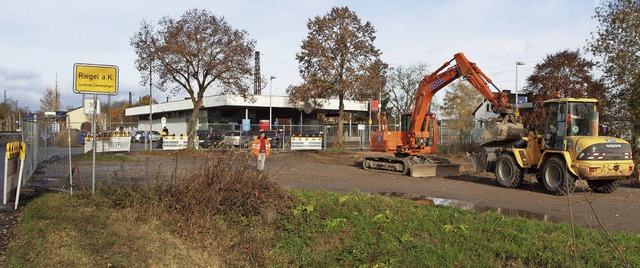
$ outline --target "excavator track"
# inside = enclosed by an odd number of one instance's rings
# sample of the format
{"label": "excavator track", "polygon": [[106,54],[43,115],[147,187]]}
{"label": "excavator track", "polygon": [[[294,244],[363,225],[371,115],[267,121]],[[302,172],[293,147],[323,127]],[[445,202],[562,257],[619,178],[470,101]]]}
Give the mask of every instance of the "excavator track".
{"label": "excavator track", "polygon": [[443,158],[439,158],[425,155],[416,155],[418,156],[396,157],[365,157],[363,164],[363,168],[366,170],[403,175],[406,174],[412,177],[425,177],[448,176],[454,176],[459,175],[459,169],[460,165],[452,164],[447,160]]}
{"label": "excavator track", "polygon": [[397,174],[408,174],[408,168],[410,164],[404,158],[390,157],[365,157],[363,164],[363,168],[366,170],[388,173]]}

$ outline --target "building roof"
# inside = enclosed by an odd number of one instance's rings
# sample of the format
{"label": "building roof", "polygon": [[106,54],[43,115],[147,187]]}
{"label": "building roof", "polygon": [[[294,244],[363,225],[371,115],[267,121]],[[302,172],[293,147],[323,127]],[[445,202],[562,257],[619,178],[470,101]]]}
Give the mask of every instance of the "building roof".
{"label": "building roof", "polygon": [[[262,95],[250,96],[245,99],[239,95],[227,94],[229,95],[219,95],[205,96],[203,99],[203,108],[224,107],[232,106],[243,107],[264,107],[301,109],[302,105],[297,106],[290,104],[288,96],[274,96]],[[158,113],[169,112],[193,109],[193,102],[189,99],[153,104],[153,113]],[[349,111],[368,111],[368,106],[366,102],[358,102],[344,100],[344,110]],[[149,105],[145,105],[125,109],[125,116],[131,116],[149,114],[150,110]],[[333,99],[322,102],[322,107],[317,107],[317,109],[328,110],[333,110],[337,111],[339,102],[337,99]]]}

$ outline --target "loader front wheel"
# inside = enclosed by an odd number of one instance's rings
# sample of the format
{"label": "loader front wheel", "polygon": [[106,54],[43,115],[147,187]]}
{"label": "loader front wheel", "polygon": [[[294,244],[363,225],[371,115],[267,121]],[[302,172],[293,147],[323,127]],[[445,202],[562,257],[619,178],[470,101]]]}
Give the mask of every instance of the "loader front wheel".
{"label": "loader front wheel", "polygon": [[516,188],[520,186],[523,180],[524,175],[523,170],[517,163],[513,156],[509,154],[505,154],[500,156],[498,160],[495,168],[495,172],[496,178],[501,185],[507,188]]}
{"label": "loader front wheel", "polygon": [[561,159],[557,157],[551,157],[544,166],[542,170],[542,177],[543,183],[546,189],[550,192],[557,195],[567,195],[571,193],[575,190],[575,179],[572,174],[568,172],[565,162]]}

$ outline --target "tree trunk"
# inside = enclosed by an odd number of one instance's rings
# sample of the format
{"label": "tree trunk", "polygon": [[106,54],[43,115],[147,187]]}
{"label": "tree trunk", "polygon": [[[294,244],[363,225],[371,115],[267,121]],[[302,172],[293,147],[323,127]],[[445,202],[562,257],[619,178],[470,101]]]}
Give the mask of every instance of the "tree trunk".
{"label": "tree trunk", "polygon": [[341,93],[341,95],[339,95],[339,108],[338,125],[338,129],[336,134],[336,138],[335,147],[340,148],[344,147],[344,135],[343,137],[344,129],[344,97]]}
{"label": "tree trunk", "polygon": [[197,122],[197,118],[200,108],[201,107],[203,102],[203,98],[201,97],[195,102],[194,107],[192,114],[190,118],[189,123],[187,130],[188,140],[187,149],[191,150],[195,148],[194,144],[196,133]]}

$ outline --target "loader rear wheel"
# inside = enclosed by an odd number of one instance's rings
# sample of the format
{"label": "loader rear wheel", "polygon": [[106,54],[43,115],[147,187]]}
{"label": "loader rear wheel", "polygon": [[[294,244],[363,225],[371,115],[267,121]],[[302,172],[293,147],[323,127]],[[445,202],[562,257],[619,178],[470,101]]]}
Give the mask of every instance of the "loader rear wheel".
{"label": "loader rear wheel", "polygon": [[599,193],[611,193],[613,192],[617,189],[619,185],[618,180],[588,180],[587,182],[592,191]]}
{"label": "loader rear wheel", "polygon": [[571,193],[575,190],[575,179],[572,174],[568,172],[565,162],[561,159],[557,157],[551,157],[544,166],[542,170],[542,176],[543,183],[546,189],[550,192],[557,195],[567,195]]}
{"label": "loader rear wheel", "polygon": [[520,186],[523,180],[524,175],[521,167],[519,167],[516,161],[512,155],[508,154],[503,154],[505,155],[500,156],[498,160],[496,165],[495,172],[496,178],[501,185],[507,188],[516,188]]}

